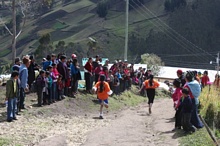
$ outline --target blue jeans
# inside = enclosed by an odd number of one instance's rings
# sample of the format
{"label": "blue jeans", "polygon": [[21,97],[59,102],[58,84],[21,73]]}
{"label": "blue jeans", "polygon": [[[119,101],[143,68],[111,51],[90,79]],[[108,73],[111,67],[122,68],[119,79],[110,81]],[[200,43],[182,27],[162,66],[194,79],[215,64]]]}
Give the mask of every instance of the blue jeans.
{"label": "blue jeans", "polygon": [[20,97],[19,106],[19,110],[24,108],[25,94],[24,88],[20,88]]}
{"label": "blue jeans", "polygon": [[7,120],[11,120],[11,119],[16,117],[15,114],[15,113],[17,109],[17,103],[16,105],[17,99],[15,98],[9,98],[8,100],[7,115]]}
{"label": "blue jeans", "polygon": [[53,82],[52,87],[52,101],[54,101],[58,99],[58,95],[57,82]]}

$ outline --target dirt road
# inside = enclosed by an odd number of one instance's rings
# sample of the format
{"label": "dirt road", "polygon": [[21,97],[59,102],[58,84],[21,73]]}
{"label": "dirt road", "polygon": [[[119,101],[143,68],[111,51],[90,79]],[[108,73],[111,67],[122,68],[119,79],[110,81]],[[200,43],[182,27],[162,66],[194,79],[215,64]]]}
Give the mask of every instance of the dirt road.
{"label": "dirt road", "polygon": [[102,127],[90,132],[87,137],[87,139],[83,146],[177,146],[178,144],[177,139],[173,138],[174,133],[170,132],[174,126],[174,124],[172,121],[174,115],[174,111],[172,107],[172,103],[170,99],[158,99],[153,106],[153,113],[150,115],[146,114],[148,110],[148,106],[144,103],[136,108],[128,109],[118,114],[114,121],[113,119],[108,126]]}
{"label": "dirt road", "polygon": [[[117,113],[111,111],[107,114],[104,115],[104,120],[97,119],[98,113],[86,113],[82,112],[75,114],[76,110],[73,107],[77,108],[74,100],[73,105],[69,105],[70,101],[66,100],[57,103],[43,108],[32,108],[24,115],[19,116],[17,121],[10,123],[2,121],[0,123],[1,130],[0,131],[0,139],[9,139],[8,141],[11,145],[40,146],[50,145],[51,146],[77,146],[81,145],[86,146],[149,146],[177,146],[178,144],[177,140],[172,136],[175,134],[170,131],[174,126],[172,119],[174,115],[174,111],[172,107],[172,100],[167,98],[163,99],[156,99],[155,103],[153,106],[153,113],[150,115],[147,114],[148,109],[147,104],[142,104],[137,107],[129,108]],[[99,107],[97,104],[97,111]],[[59,108],[63,106],[63,109]]]}

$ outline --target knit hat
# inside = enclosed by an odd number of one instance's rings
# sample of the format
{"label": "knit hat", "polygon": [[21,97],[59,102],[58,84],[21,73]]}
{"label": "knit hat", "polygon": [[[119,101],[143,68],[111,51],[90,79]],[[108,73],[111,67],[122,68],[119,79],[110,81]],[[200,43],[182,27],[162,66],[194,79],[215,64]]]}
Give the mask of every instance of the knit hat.
{"label": "knit hat", "polygon": [[177,69],[177,74],[182,75],[183,71],[179,69],[178,71]]}
{"label": "knit hat", "polygon": [[185,78],[189,81],[192,81],[194,78],[194,73],[191,71],[187,71],[186,76],[185,74]]}

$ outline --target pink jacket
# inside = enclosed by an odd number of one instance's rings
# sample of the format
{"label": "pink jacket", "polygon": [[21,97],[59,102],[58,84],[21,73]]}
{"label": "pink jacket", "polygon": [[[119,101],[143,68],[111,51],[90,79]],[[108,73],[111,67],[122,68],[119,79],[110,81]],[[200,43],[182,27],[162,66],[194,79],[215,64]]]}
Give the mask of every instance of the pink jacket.
{"label": "pink jacket", "polygon": [[182,96],[182,92],[181,88],[176,88],[174,93],[172,95],[173,101],[176,108],[178,108],[179,104],[180,104],[180,100]]}

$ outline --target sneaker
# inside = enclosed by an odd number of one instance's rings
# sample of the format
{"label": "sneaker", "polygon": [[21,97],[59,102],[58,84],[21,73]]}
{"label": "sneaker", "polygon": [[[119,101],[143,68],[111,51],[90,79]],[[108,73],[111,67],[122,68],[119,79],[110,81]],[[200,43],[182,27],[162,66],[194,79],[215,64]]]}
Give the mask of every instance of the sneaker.
{"label": "sneaker", "polygon": [[99,119],[104,119],[103,116],[102,117],[100,114]]}
{"label": "sneaker", "polygon": [[7,119],[7,122],[12,122],[12,119]]}

